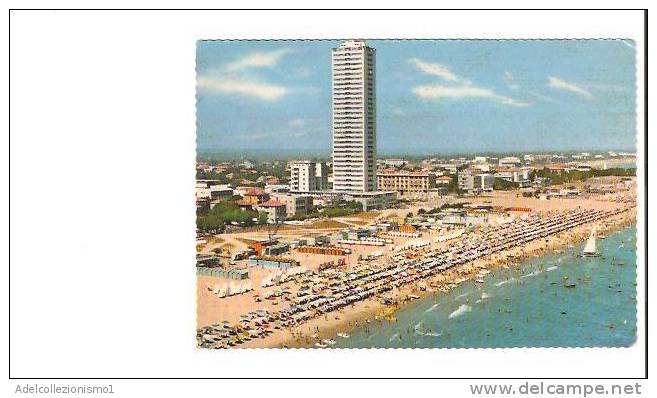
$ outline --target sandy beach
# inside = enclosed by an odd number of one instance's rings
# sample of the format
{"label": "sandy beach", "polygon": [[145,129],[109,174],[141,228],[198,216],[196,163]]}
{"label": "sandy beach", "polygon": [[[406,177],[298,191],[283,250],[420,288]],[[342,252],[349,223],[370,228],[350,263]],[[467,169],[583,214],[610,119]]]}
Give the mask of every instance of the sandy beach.
{"label": "sandy beach", "polygon": [[[240,348],[310,347],[324,339],[334,338],[338,332],[346,332],[377,318],[394,319],[394,312],[408,303],[408,295],[423,297],[443,292],[466,280],[475,278],[480,271],[485,269],[493,271],[499,267],[516,267],[523,259],[562,250],[587,238],[594,224],[601,235],[624,227],[636,221],[636,209],[628,198],[632,198],[633,193],[629,192],[624,196],[600,195],[568,199],[548,200],[521,197],[517,192],[496,192],[490,195],[466,199],[469,203],[478,204],[484,203],[501,208],[519,206],[531,208],[533,214],[544,214],[585,209],[604,211],[618,210],[621,206],[627,210],[611,217],[586,224],[500,252],[468,262],[423,280],[427,290],[420,288],[419,282],[401,286],[390,294],[398,301],[392,306],[383,304],[380,297],[374,296],[313,318],[292,327],[282,327],[263,337],[246,341],[235,347]],[[257,309],[275,312],[287,307],[287,302],[281,299],[254,301],[256,296],[265,297],[281,287],[275,286],[263,288],[255,282],[253,292],[218,299],[212,290],[218,278],[198,276],[197,281],[197,327],[225,322],[236,325],[243,314]],[[359,264],[359,257],[375,251],[379,247],[360,247],[347,256],[310,255],[293,252],[292,256],[309,269],[313,269],[323,262],[345,258],[349,268]],[[423,231],[423,238],[433,243],[426,248],[406,250],[407,257],[421,258],[431,251],[450,247],[452,242],[435,242],[438,231]],[[334,228],[321,229],[296,227],[283,232],[287,238],[291,237],[307,236],[312,233],[327,233]],[[222,236],[222,242],[242,242],[257,238],[260,232]],[[272,270],[249,266],[250,280],[258,282]],[[369,222],[396,216],[394,211],[386,211],[367,216]],[[358,218],[342,219],[341,223],[358,224]],[[285,286],[294,291],[300,287],[294,282],[287,282]],[[403,244],[406,238],[395,238],[392,246]],[[393,253],[386,252],[382,261],[390,261]],[[518,219],[522,213],[505,215],[512,219]],[[410,211],[417,211],[423,204],[419,203]],[[410,209],[396,210],[404,215]]]}
{"label": "sandy beach", "polygon": [[[326,339],[335,338],[337,333],[347,333],[356,326],[365,324],[377,317],[394,316],[394,312],[410,301],[394,306],[387,306],[374,299],[370,299],[355,304],[347,310],[337,311],[308,321],[301,325],[288,330],[283,330],[263,339],[253,340],[239,347],[242,348],[311,348],[316,342]],[[587,224],[553,236],[544,241],[535,241],[520,247],[477,260],[428,279],[427,283],[437,285],[437,289],[422,291],[415,286],[406,286],[397,292],[400,297],[413,294],[422,298],[434,294],[441,294],[440,289],[449,289],[448,285],[457,281],[463,281],[475,278],[479,270],[486,269],[493,271],[500,266],[519,267],[522,260],[532,257],[558,251],[574,245],[588,238],[592,226]],[[603,224],[598,224],[597,230],[601,233],[608,233],[625,228],[629,224],[636,222],[636,213],[634,209],[610,218]]]}

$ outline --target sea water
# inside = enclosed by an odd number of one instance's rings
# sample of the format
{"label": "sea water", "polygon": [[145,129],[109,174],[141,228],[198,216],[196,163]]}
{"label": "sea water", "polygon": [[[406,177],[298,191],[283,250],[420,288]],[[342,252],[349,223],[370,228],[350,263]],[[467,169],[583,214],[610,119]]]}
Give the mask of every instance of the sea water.
{"label": "sea water", "polygon": [[467,347],[624,347],[632,345],[636,338],[636,224],[597,241],[597,248],[602,257],[579,258],[583,248],[583,243],[556,253],[529,259],[517,267],[499,268],[483,278],[484,284],[467,281],[447,293],[438,293],[410,304],[394,314],[396,321],[375,320],[351,331],[348,339],[338,338],[335,347],[356,348],[379,347],[402,348]]}

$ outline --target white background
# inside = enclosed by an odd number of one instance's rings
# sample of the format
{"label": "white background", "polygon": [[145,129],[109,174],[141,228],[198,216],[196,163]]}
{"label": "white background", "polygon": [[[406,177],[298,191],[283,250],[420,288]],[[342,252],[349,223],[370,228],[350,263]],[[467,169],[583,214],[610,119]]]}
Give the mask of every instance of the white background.
{"label": "white background", "polygon": [[[597,349],[301,350],[199,350],[195,348],[194,197],[195,121],[195,44],[198,39],[330,38],[629,38],[637,42],[638,130],[643,132],[643,14],[639,11],[614,12],[450,11],[387,12],[381,11],[330,12],[124,11],[17,11],[11,13],[11,88],[10,173],[9,196],[11,205],[10,350],[11,377],[314,377],[642,377],[644,373],[644,255],[639,251],[638,318],[639,342],[629,349]],[[190,383],[180,383],[159,389],[183,393]],[[383,383],[379,388],[398,395],[410,392]],[[2,317],[6,320],[7,298],[3,294]],[[218,388],[200,381],[194,388]],[[2,255],[6,258],[7,240],[3,235]],[[643,152],[643,134],[638,137],[640,156]],[[643,210],[637,230],[643,231]],[[644,247],[644,236],[640,233],[639,246]],[[130,385],[134,392],[144,385]]]}

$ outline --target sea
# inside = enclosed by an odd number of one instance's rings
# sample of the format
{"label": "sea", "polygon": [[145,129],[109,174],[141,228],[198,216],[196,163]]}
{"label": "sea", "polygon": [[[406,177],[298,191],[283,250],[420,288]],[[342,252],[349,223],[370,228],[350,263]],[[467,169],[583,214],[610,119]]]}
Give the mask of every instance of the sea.
{"label": "sea", "polygon": [[396,320],[373,320],[348,332],[349,338],[335,337],[337,343],[332,347],[351,348],[435,348],[570,347],[628,347],[636,341],[636,224],[610,234],[604,239],[598,239],[597,248],[602,257],[580,258],[584,242],[562,251],[526,260],[518,267],[498,268],[483,278],[484,283],[465,282],[446,293],[437,293],[411,303],[393,314]]}
{"label": "sea", "polygon": [[617,165],[611,166],[610,167],[620,168],[624,169],[628,169],[637,168],[637,163],[635,162],[628,162],[626,163],[621,163]]}

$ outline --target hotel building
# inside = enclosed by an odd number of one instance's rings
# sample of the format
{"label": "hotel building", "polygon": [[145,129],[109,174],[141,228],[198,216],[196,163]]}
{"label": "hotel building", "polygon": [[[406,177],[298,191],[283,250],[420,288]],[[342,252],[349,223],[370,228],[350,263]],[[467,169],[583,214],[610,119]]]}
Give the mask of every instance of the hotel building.
{"label": "hotel building", "polygon": [[396,191],[402,196],[409,196],[426,195],[431,190],[436,187],[436,178],[434,174],[427,172],[417,172],[404,170],[388,169],[377,174],[377,180],[378,188],[385,191]]}
{"label": "hotel building", "polygon": [[375,49],[368,47],[364,40],[346,40],[341,42],[340,46],[332,50],[332,98],[333,164],[333,190],[337,192],[371,192],[377,190],[376,171],[376,109],[375,86]]}

